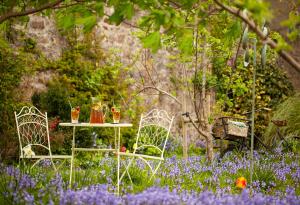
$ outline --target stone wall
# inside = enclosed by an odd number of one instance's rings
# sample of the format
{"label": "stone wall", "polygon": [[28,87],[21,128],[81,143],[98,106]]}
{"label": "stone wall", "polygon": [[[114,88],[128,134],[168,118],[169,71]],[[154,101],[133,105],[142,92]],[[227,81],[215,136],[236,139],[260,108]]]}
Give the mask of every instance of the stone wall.
{"label": "stone wall", "polygon": [[26,35],[31,38],[35,40],[37,43],[37,48],[42,51],[44,55],[51,59],[56,59],[60,57],[63,49],[66,45],[64,40],[63,38],[58,31],[54,20],[48,17],[44,17],[36,15],[31,15],[30,18],[29,22],[26,29]]}
{"label": "stone wall", "polygon": [[[61,55],[63,50],[66,46],[65,40],[60,34],[57,29],[56,24],[54,20],[48,17],[44,17],[37,15],[29,15],[29,21],[26,25],[22,25],[18,24],[13,27],[17,32],[15,44],[16,47],[22,46],[22,38],[29,38],[33,39],[36,43],[36,48],[44,54],[46,58],[53,60],[58,59]],[[24,101],[30,102],[32,95],[36,92],[41,92],[47,89],[46,85],[53,77],[54,73],[50,71],[42,71],[37,73],[34,75],[26,75],[22,77],[22,80],[18,89],[18,99]],[[24,32],[24,37],[22,36]]]}
{"label": "stone wall", "polygon": [[54,74],[53,73],[52,71],[41,71],[43,72],[39,72],[35,75],[27,75],[23,76],[17,93],[19,94],[18,99],[22,101],[28,102],[32,101],[31,100],[32,95],[36,92],[40,92],[48,90],[47,89],[47,83],[52,79]]}

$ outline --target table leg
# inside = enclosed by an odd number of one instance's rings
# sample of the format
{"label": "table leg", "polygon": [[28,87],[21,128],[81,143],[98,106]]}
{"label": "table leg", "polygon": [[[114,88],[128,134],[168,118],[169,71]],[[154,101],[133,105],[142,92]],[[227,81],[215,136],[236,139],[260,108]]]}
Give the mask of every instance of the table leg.
{"label": "table leg", "polygon": [[71,163],[70,168],[71,166],[70,171],[70,178],[69,185],[71,189],[72,182],[72,178],[73,166],[74,162],[75,146],[75,125],[73,128],[73,132],[72,147],[72,152]]}
{"label": "table leg", "polygon": [[114,144],[115,142],[114,146],[116,150],[117,151],[118,151],[117,148],[117,128],[114,128],[114,134],[115,140]]}
{"label": "table leg", "polygon": [[120,151],[120,127],[118,127],[118,133],[117,148],[117,195],[119,195],[120,183],[120,156],[118,152]]}

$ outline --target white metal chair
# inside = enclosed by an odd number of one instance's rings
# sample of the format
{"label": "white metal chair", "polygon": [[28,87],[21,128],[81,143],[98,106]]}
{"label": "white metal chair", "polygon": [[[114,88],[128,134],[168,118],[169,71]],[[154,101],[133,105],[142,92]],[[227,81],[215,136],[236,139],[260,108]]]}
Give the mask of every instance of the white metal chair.
{"label": "white metal chair", "polygon": [[[143,161],[150,169],[152,173],[149,180],[151,180],[158,170],[161,164],[164,159],[164,153],[166,145],[170,132],[171,127],[175,116],[170,117],[166,111],[162,110],[154,109],[147,114],[141,116],[136,142],[133,148],[134,149],[133,153],[118,152],[119,155],[129,157],[131,158],[127,164],[125,170],[120,177],[118,181],[120,183],[126,172],[132,184],[132,180],[129,173],[129,169],[135,159],[137,158]],[[159,161],[157,164],[149,162],[153,160]]]}
{"label": "white metal chair", "polygon": [[30,167],[33,168],[39,161],[46,159],[50,160],[55,171],[58,171],[54,163],[53,164],[53,159],[71,159],[71,156],[67,155],[52,155],[50,143],[48,121],[47,116],[47,112],[44,114],[40,112],[35,106],[30,107],[24,106],[18,114],[14,111],[16,123],[19,141],[20,149],[20,159],[29,159],[38,160]]}

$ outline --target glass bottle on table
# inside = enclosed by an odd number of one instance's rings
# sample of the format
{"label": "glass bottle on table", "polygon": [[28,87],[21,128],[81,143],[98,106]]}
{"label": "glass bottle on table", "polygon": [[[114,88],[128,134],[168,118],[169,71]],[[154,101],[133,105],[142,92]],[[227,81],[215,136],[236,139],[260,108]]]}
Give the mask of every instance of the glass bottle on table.
{"label": "glass bottle on table", "polygon": [[101,102],[98,98],[92,97],[92,103],[90,117],[90,123],[103,123],[105,122],[105,118],[107,107],[106,105],[101,103]]}

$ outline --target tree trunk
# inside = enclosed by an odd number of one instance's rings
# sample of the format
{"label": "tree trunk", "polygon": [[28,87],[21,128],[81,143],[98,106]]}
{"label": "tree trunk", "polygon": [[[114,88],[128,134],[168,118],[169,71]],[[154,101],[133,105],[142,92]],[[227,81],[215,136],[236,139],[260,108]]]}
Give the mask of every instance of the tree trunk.
{"label": "tree trunk", "polygon": [[207,69],[209,72],[209,66],[206,59],[206,50],[207,48],[206,37],[204,37],[204,50],[201,57],[202,77],[202,83],[201,98],[200,96],[202,106],[201,107],[201,121],[203,121],[202,128],[204,131],[206,135],[206,143],[207,141],[206,149],[207,161],[212,162],[214,156],[213,153],[213,138],[211,134],[210,133],[210,126],[208,121],[209,111],[210,113],[208,104],[210,103],[208,100],[208,96],[206,84],[207,78],[206,80]]}
{"label": "tree trunk", "polygon": [[206,139],[206,143],[207,143],[206,147],[207,159],[209,162],[212,162],[214,158],[213,145],[213,138],[212,136],[208,131],[207,135],[208,133],[208,137]]}
{"label": "tree trunk", "polygon": [[185,122],[184,123],[184,118],[183,116],[181,117],[182,121],[182,130],[183,140],[182,144],[183,150],[183,158],[186,159],[188,158],[188,150],[187,135],[187,131],[186,126],[187,126]]}
{"label": "tree trunk", "polygon": [[[213,162],[212,161],[214,157],[213,148],[213,137],[210,131],[210,126],[208,122],[208,119],[206,119],[205,121],[205,125],[206,141],[206,151],[207,159],[209,162]],[[207,116],[207,111],[205,111],[206,114],[205,115]]]}

